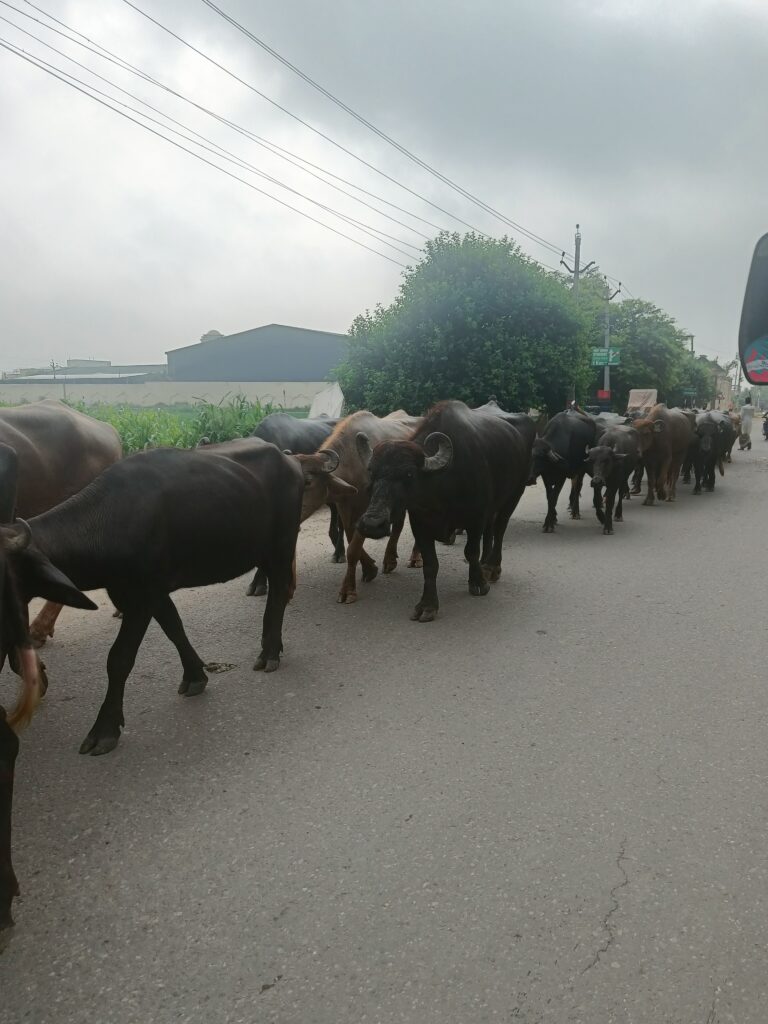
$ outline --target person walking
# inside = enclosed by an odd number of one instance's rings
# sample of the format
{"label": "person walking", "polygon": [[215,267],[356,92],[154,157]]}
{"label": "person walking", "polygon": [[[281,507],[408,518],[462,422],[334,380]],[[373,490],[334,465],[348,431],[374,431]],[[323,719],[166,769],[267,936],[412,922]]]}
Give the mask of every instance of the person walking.
{"label": "person walking", "polygon": [[740,451],[751,450],[751,433],[754,410],[751,401],[751,397],[748,395],[741,409],[741,432],[739,440],[740,447]]}

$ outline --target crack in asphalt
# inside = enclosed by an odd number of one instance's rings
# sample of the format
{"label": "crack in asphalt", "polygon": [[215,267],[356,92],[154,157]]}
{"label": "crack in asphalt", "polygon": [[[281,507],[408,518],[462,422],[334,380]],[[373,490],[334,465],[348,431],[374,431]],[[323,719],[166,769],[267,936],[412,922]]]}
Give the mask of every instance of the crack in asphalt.
{"label": "crack in asphalt", "polygon": [[596,951],[592,960],[582,971],[582,975],[597,965],[603,956],[615,941],[615,934],[610,922],[612,917],[618,910],[620,905],[617,897],[618,891],[629,885],[629,878],[621,862],[626,859],[626,837],[622,842],[616,861],[616,866],[623,876],[622,880],[610,890],[610,897],[613,904],[604,917],[602,925],[607,934],[607,939]]}
{"label": "crack in asphalt", "polygon": [[716,1008],[717,998],[722,986],[718,985],[714,989],[711,1006],[704,1024],[716,1024],[717,1019],[716,1014]]}

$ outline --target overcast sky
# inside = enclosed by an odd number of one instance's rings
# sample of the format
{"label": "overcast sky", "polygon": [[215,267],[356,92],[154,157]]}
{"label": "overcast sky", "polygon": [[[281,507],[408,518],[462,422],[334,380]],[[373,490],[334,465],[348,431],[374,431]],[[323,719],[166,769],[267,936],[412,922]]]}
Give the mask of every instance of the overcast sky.
{"label": "overcast sky", "polygon": [[[735,353],[741,299],[753,245],[768,226],[766,91],[768,84],[768,2],[759,0],[391,0],[386,3],[218,0],[218,5],[314,79],[417,155],[507,216],[560,248],[572,250],[575,221],[582,223],[583,256],[625,283],[631,294],[657,303],[695,335],[697,351],[729,358]],[[189,344],[211,328],[228,334],[272,321],[345,332],[358,311],[393,299],[402,268],[340,237],[173,147],[11,54],[0,49],[0,369],[34,366],[75,357],[111,358],[115,362],[162,362],[165,350]],[[205,157],[401,263],[414,262],[423,232],[436,232],[412,213],[441,227],[463,230],[455,216],[490,234],[516,233],[442,184],[307,85],[199,0],[136,0],[139,7],[277,102],[446,212],[441,213],[331,145],[169,36],[119,0],[35,0],[39,7],[196,102],[408,211],[404,214],[364,197],[410,227],[392,222],[340,194],[188,105],[2,6],[1,14],[280,181],[391,236],[408,257],[313,205],[209,153]],[[2,21],[1,37],[130,104],[139,105]],[[516,235],[528,253],[555,267],[559,255]],[[45,21],[25,0],[12,0],[13,5]]]}

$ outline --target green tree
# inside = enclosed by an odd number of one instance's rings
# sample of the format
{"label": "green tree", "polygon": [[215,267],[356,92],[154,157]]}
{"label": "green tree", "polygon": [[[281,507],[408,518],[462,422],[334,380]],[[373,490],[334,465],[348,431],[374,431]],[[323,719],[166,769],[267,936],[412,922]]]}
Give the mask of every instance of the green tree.
{"label": "green tree", "polygon": [[456,397],[472,405],[483,404],[492,393],[508,410],[544,405],[552,412],[563,406],[572,383],[581,396],[589,382],[588,339],[572,296],[561,276],[545,271],[509,240],[444,233],[426,244],[424,260],[406,272],[398,295],[392,304],[357,316],[351,327],[347,359],[336,372],[351,408],[368,408],[381,415],[399,407],[418,414],[440,399]]}

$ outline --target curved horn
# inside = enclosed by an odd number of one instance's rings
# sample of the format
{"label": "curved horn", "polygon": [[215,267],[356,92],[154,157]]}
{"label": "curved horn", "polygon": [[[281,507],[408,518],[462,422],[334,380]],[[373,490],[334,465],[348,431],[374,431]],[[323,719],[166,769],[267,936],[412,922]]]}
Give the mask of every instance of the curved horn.
{"label": "curved horn", "polygon": [[445,434],[441,432],[432,432],[425,440],[424,445],[425,453],[428,448],[438,447],[434,455],[425,455],[425,460],[423,468],[425,472],[432,472],[445,468],[451,463],[453,456],[453,446],[449,437]]}
{"label": "curved horn", "polygon": [[316,454],[322,457],[323,460],[322,473],[332,473],[337,469],[340,462],[340,458],[337,452],[331,449],[319,449]]}
{"label": "curved horn", "polygon": [[372,451],[368,436],[363,432],[358,432],[356,436],[356,445],[358,453],[365,469],[367,469],[371,459]]}
{"label": "curved horn", "polygon": [[5,549],[7,553],[17,553],[26,549],[32,541],[32,533],[29,525],[24,519],[16,519],[12,525],[0,528],[0,533],[5,543]]}
{"label": "curved horn", "polygon": [[552,462],[557,463],[565,461],[560,455],[550,448],[547,454],[547,456]]}

